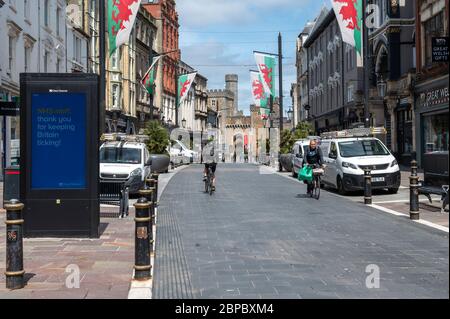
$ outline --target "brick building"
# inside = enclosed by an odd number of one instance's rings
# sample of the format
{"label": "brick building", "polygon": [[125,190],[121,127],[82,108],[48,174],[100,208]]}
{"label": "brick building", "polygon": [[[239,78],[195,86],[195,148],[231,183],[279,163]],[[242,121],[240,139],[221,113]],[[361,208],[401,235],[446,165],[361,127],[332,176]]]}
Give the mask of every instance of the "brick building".
{"label": "brick building", "polygon": [[180,61],[179,40],[179,30],[178,14],[176,10],[176,5],[174,0],[158,0],[154,1],[148,0],[144,0],[142,3],[144,7],[156,20],[157,30],[156,51],[161,54],[167,53],[161,60],[159,66],[159,70],[156,83],[155,102],[155,107],[159,110],[161,118],[165,121],[174,123],[176,116],[176,71]]}

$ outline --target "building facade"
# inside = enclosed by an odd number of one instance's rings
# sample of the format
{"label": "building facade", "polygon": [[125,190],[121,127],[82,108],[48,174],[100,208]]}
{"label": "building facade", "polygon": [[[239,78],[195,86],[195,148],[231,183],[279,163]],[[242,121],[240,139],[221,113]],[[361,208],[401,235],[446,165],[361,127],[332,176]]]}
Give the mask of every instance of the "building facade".
{"label": "building facade", "polygon": [[416,10],[416,19],[415,32],[416,48],[421,48],[416,51],[417,76],[415,88],[415,108],[414,112],[417,161],[421,164],[424,153],[438,151],[448,151],[449,143],[449,66],[448,62],[433,61],[433,47],[437,45],[433,39],[446,37],[448,47],[449,27],[449,0],[418,0]]}
{"label": "building facade", "polygon": [[[371,76],[370,89],[371,119],[376,123],[386,127],[387,131],[386,142],[387,147],[395,154],[400,163],[409,164],[416,149],[415,140],[414,99],[415,57],[416,52],[415,35],[415,1],[406,1],[403,6],[397,1],[389,1],[375,0],[371,2],[379,7],[378,26],[369,30],[369,51],[373,57],[370,61]],[[377,88],[379,83],[386,83],[386,92],[382,93]]]}
{"label": "building facade", "polygon": [[308,104],[310,108],[308,116],[317,134],[328,131],[339,130],[346,128],[363,118],[362,110],[362,74],[356,64],[356,53],[354,48],[343,43],[338,23],[332,9],[323,8],[303,46],[307,51],[307,66]]}
{"label": "building facade", "polygon": [[[67,59],[68,53],[68,45],[65,15],[66,9],[66,2],[61,0],[20,0],[15,1],[0,1],[0,43],[4,44],[0,46],[0,100],[9,101],[17,99],[20,95],[19,83],[20,79],[20,73],[29,72],[55,73],[68,71]],[[1,145],[2,155],[5,154],[5,161],[2,166],[17,165],[19,160],[19,143],[20,133],[19,118],[5,117],[0,120],[1,134]]]}
{"label": "building facade", "polygon": [[[176,95],[177,71],[180,62],[179,39],[179,29],[178,14],[176,10],[176,5],[174,0],[145,0],[141,3],[147,11],[156,19],[157,30],[156,51],[164,55],[159,64],[159,70],[156,83],[155,107],[159,110],[160,118],[166,123],[170,122],[175,123],[176,117]],[[181,126],[180,122],[175,124]]]}
{"label": "building facade", "polygon": [[293,100],[293,119],[292,119],[294,127],[300,122],[308,120],[308,112],[306,107],[309,103],[308,76],[308,62],[307,49],[303,46],[315,24],[315,21],[311,22],[308,22],[297,38],[296,53],[297,82],[292,85],[291,96]]}
{"label": "building facade", "polygon": [[153,106],[153,95],[150,95],[145,87],[141,83],[141,82],[151,65],[153,59],[158,53],[154,51],[157,29],[155,20],[141,5],[137,16],[135,30],[136,28],[136,66],[137,86],[136,90],[137,96],[136,108],[139,125],[139,132],[145,129],[146,122],[153,119],[158,118],[158,112]]}

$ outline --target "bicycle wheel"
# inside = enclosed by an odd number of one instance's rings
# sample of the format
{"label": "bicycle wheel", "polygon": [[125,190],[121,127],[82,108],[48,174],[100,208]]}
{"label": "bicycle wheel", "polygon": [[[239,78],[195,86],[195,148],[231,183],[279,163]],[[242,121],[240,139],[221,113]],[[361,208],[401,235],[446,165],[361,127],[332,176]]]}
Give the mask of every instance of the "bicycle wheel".
{"label": "bicycle wheel", "polygon": [[209,191],[209,184],[210,184],[209,180],[209,176],[208,175],[205,181],[205,193],[208,193]]}
{"label": "bicycle wheel", "polygon": [[315,178],[314,193],[314,198],[315,196],[316,200],[319,200],[320,196],[321,189],[320,186],[320,178],[318,177]]}

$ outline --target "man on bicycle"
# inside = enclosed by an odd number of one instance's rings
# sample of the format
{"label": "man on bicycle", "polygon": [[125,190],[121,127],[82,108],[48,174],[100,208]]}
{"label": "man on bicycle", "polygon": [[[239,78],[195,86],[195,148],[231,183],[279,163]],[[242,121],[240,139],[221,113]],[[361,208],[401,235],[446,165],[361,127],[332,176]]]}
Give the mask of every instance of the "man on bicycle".
{"label": "man on bicycle", "polygon": [[[203,181],[206,181],[207,177],[208,169],[210,166],[213,175],[212,184],[212,190],[215,191],[216,179],[215,174],[217,166],[217,154],[215,154],[215,147],[214,142],[211,142],[206,148],[206,156],[204,156],[205,160],[204,174]],[[209,150],[209,155],[208,152],[208,148]]]}
{"label": "man on bicycle", "polygon": [[[311,165],[315,167],[313,168],[323,168],[324,163],[323,159],[323,155],[321,150],[317,145],[317,141],[315,140],[311,140],[310,143],[308,150],[305,157],[304,158],[304,165]],[[307,193],[310,194],[313,190],[314,186],[312,182],[307,183]]]}

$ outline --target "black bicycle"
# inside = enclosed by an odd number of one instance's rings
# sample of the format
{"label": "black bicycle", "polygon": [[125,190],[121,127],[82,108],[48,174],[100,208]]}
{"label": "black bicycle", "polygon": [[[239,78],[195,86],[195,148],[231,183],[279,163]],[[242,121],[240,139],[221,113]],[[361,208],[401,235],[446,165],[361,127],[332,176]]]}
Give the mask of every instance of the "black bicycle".
{"label": "black bicycle", "polygon": [[214,178],[214,174],[210,165],[208,165],[207,170],[207,176],[205,182],[205,192],[210,194],[211,195],[212,195],[214,191],[213,182]]}
{"label": "black bicycle", "polygon": [[321,191],[321,177],[323,174],[324,173],[322,168],[321,168],[316,165],[308,165],[312,168],[313,172],[313,179],[312,183],[313,187],[312,191],[310,193],[311,198],[316,198],[314,199],[319,200]]}

